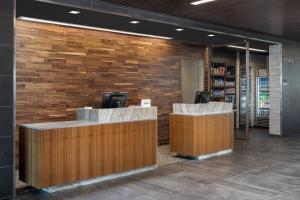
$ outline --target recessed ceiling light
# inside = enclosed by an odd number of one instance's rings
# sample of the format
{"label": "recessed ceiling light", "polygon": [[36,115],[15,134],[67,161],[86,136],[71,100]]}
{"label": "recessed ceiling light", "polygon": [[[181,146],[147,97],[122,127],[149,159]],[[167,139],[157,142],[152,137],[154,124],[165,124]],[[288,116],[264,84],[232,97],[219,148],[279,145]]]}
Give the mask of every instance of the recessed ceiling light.
{"label": "recessed ceiling light", "polygon": [[141,22],[137,21],[130,21],[131,24],[139,24]]}
{"label": "recessed ceiling light", "polygon": [[71,14],[75,14],[75,15],[80,13],[80,11],[73,10],[68,12]]}
{"label": "recessed ceiling light", "polygon": [[173,39],[170,37],[161,36],[157,35],[144,34],[140,33],[132,32],[118,30],[110,29],[96,27],[88,26],[81,25],[69,23],[60,22],[56,21],[46,20],[34,18],[27,17],[21,16],[17,19],[42,23],[53,24],[64,26],[80,28],[93,30],[104,31],[110,32],[123,34],[130,35],[140,36],[154,38],[169,40]]}
{"label": "recessed ceiling light", "polygon": [[213,34],[209,34],[206,36],[210,37],[214,37],[216,35]]}
{"label": "recessed ceiling light", "polygon": [[193,2],[190,4],[194,5],[198,5],[210,2],[214,1],[216,0],[201,0]]}
{"label": "recessed ceiling light", "polygon": [[178,29],[174,29],[179,32],[185,30],[181,28],[176,28]]}

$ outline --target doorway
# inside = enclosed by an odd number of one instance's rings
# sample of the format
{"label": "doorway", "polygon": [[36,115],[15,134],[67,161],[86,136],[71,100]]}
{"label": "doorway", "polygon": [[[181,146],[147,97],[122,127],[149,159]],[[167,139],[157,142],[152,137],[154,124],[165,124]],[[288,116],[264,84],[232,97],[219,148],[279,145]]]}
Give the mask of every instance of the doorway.
{"label": "doorway", "polygon": [[182,97],[182,103],[194,103],[195,97],[195,93],[198,91],[203,91],[204,87],[204,65],[203,60],[199,59],[189,58],[182,58],[181,77]]}
{"label": "doorway", "polygon": [[233,104],[233,108],[235,112],[235,139],[237,140],[248,141],[251,130],[251,128],[260,128],[265,129],[264,133],[268,133],[269,125],[270,102],[269,85],[269,54],[267,50],[253,49],[248,46],[248,52],[246,46],[247,43],[239,43],[241,44],[228,45],[212,47],[210,77],[210,88],[212,101],[223,102],[229,102]]}

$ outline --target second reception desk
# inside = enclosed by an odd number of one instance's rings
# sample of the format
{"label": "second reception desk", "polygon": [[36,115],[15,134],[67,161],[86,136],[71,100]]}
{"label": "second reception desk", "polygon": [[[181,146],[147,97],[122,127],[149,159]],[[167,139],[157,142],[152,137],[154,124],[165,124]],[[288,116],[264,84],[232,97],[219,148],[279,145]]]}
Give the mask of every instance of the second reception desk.
{"label": "second reception desk", "polygon": [[170,117],[170,138],[171,152],[184,156],[197,157],[214,153],[230,151],[233,149],[234,125],[234,114],[232,110],[232,104],[222,103],[213,103],[209,104],[204,104],[200,105],[192,104],[174,104],[173,108],[173,112]]}
{"label": "second reception desk", "polygon": [[111,109],[105,110],[77,110],[77,117],[82,120],[62,122],[30,124],[24,125],[20,127],[20,180],[21,180],[37,188],[42,188],[73,183],[79,181],[110,174],[119,173],[156,165],[157,157],[157,120],[156,107],[146,108],[133,108]]}

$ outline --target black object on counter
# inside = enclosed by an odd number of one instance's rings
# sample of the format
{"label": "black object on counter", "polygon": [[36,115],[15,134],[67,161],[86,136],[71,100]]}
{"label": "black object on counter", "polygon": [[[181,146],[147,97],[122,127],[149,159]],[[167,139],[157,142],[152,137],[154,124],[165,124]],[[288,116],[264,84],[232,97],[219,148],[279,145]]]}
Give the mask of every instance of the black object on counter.
{"label": "black object on counter", "polygon": [[102,100],[102,104],[101,108],[118,108],[125,107],[125,105],[128,94],[127,92],[104,92],[103,95]]}
{"label": "black object on counter", "polygon": [[195,100],[195,104],[204,103],[209,103],[210,101],[210,92],[206,91],[199,91],[197,92],[196,93]]}

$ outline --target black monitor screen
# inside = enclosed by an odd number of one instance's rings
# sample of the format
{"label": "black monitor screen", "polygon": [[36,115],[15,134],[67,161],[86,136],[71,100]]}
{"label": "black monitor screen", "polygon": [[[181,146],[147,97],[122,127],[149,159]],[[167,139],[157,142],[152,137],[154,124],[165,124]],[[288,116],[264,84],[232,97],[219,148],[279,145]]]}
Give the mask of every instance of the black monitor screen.
{"label": "black monitor screen", "polygon": [[127,92],[107,92],[103,93],[102,101],[102,105],[101,108],[118,108],[125,107],[125,105],[128,94]]}
{"label": "black monitor screen", "polygon": [[203,91],[201,92],[196,92],[195,100],[195,104],[202,103],[209,103],[210,101],[210,93],[207,91]]}

